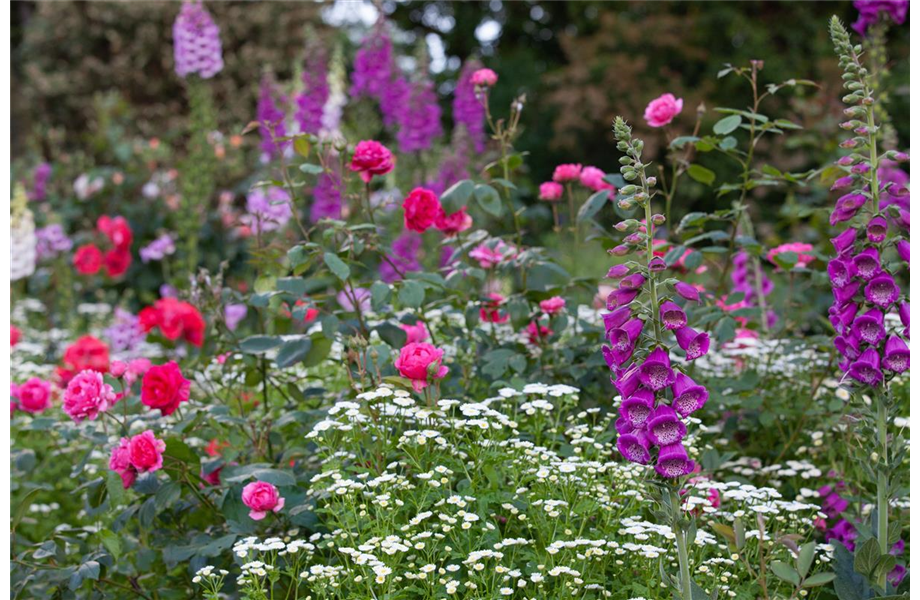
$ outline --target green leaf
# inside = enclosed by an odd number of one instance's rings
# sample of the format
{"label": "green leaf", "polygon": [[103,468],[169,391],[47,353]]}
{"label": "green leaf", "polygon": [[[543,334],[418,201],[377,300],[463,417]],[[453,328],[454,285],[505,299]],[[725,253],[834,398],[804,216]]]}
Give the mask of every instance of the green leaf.
{"label": "green leaf", "polygon": [[391,289],[389,285],[380,281],[376,281],[370,286],[371,298],[371,303],[372,309],[376,312],[381,312],[390,298],[391,294]]}
{"label": "green leaf", "polygon": [[291,366],[299,362],[306,357],[312,347],[312,340],[308,337],[303,337],[299,339],[288,340],[284,343],[279,350],[275,360],[278,367],[283,369]]}
{"label": "green leaf", "polygon": [[715,181],[715,173],[707,168],[697,164],[691,164],[688,169],[687,172],[690,177],[696,181],[708,185],[712,185]]}
{"label": "green leaf", "polygon": [[797,558],[796,568],[801,577],[806,577],[812,565],[815,554],[816,542],[809,542],[809,543],[802,545],[799,550],[799,554]]}
{"label": "green leaf", "polygon": [[773,256],[773,260],[782,268],[788,271],[795,267],[798,261],[798,252],[782,252]]}
{"label": "green leaf", "polygon": [[718,135],[727,135],[739,127],[743,121],[740,115],[730,115],[718,121],[713,127],[713,131]]}
{"label": "green leaf", "polygon": [[774,574],[782,580],[797,586],[800,581],[800,577],[794,568],[788,564],[778,561],[774,561],[769,565]]}
{"label": "green leaf", "polygon": [[577,221],[580,222],[593,218],[607,203],[609,199],[609,190],[601,190],[591,195],[578,210],[577,217]]}
{"label": "green leaf", "polygon": [[257,335],[248,337],[240,342],[240,349],[243,353],[252,354],[260,354],[279,346],[282,342],[281,338],[277,336],[271,336]]}
{"label": "green leaf", "polygon": [[334,341],[320,333],[317,333],[311,336],[312,343],[309,351],[303,360],[303,364],[307,367],[312,367],[321,363],[329,355]]}
{"label": "green leaf", "polygon": [[458,211],[468,204],[471,197],[473,196],[475,188],[474,183],[470,180],[466,179],[456,183],[445,191],[440,197],[441,203],[445,213],[450,214]]}
{"label": "green leaf", "polygon": [[699,141],[700,138],[695,136],[679,136],[671,141],[670,146],[675,149],[680,149],[684,147],[687,143],[693,143]]}
{"label": "green leaf", "polygon": [[820,572],[822,573],[817,573],[805,579],[802,585],[806,588],[821,586],[831,582],[835,579],[835,574],[831,572]]}
{"label": "green leaf", "polygon": [[85,580],[98,580],[100,575],[100,563],[94,560],[89,560],[79,566],[71,576],[68,585],[71,590],[75,590],[79,588]]}
{"label": "green leaf", "polygon": [[735,339],[736,323],[734,319],[730,317],[723,317],[717,324],[714,331],[717,340],[720,344]]}
{"label": "green leaf", "polygon": [[401,348],[406,344],[407,334],[403,329],[389,322],[385,322],[375,328],[381,339],[393,348]]}
{"label": "green leaf", "polygon": [[278,290],[286,292],[298,297],[303,296],[306,292],[307,288],[307,284],[306,280],[300,277],[286,277],[275,280]]}
{"label": "green leaf", "polygon": [[327,251],[324,255],[324,262],[337,278],[343,281],[347,280],[350,275],[350,269],[347,264],[343,261],[335,254]]}
{"label": "green leaf", "polygon": [[475,196],[478,204],[484,211],[496,217],[500,217],[503,211],[503,205],[499,194],[497,190],[490,186],[485,184],[480,184],[475,186]]}
{"label": "green leaf", "polygon": [[309,157],[310,151],[310,144],[308,140],[305,136],[296,136],[293,142],[293,146],[296,153],[305,158]]}
{"label": "green leaf", "polygon": [[109,530],[106,529],[99,532],[101,542],[106,549],[113,557],[117,561],[121,555],[122,551],[121,541],[121,537]]}
{"label": "green leaf", "polygon": [[856,572],[866,577],[870,577],[875,566],[878,562],[881,556],[880,548],[877,539],[870,538],[857,550],[854,561],[854,568]]}
{"label": "green leaf", "polygon": [[398,301],[403,306],[411,308],[419,308],[424,300],[425,294],[424,286],[420,282],[412,280],[404,280],[401,285],[398,295]]}
{"label": "green leaf", "polygon": [[299,168],[302,172],[314,175],[318,175],[324,172],[324,168],[319,165],[308,163],[304,163],[299,166]]}

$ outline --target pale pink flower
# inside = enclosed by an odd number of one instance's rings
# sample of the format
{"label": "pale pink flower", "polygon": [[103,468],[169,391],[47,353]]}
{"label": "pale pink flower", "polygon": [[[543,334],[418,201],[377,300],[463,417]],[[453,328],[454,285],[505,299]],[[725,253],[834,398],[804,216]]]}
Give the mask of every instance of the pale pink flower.
{"label": "pale pink flower", "polygon": [[797,261],[794,267],[803,268],[809,263],[816,259],[815,257],[807,253],[813,250],[813,244],[798,242],[791,242],[776,247],[767,252],[767,259],[772,263],[776,265],[775,256],[782,253],[790,252],[794,252],[798,254]]}
{"label": "pale pink flower", "polygon": [[555,182],[551,181],[542,183],[539,188],[539,199],[545,201],[554,202],[560,200],[564,191],[563,185]]}
{"label": "pale pink flower", "polygon": [[562,183],[578,181],[582,171],[582,164],[560,164],[555,169],[552,178],[554,182]]}
{"label": "pale pink flower", "polygon": [[597,167],[587,166],[582,169],[579,179],[582,185],[596,192],[604,190],[611,191],[615,190],[614,186],[608,183],[604,179],[606,173]]}
{"label": "pale pink flower", "polygon": [[555,296],[539,302],[540,309],[545,313],[549,315],[553,315],[562,311],[566,305],[566,301],[561,297]]}
{"label": "pale pink flower", "polygon": [[285,501],[275,486],[269,483],[260,481],[256,481],[248,484],[242,489],[242,502],[250,509],[249,516],[254,520],[263,520],[269,511],[277,513],[284,507]]}
{"label": "pale pink flower", "polygon": [[103,412],[116,403],[116,395],[111,385],[105,383],[102,373],[91,370],[83,370],[71,379],[64,392],[63,410],[75,421],[79,422],[87,419],[94,420],[100,412]]}

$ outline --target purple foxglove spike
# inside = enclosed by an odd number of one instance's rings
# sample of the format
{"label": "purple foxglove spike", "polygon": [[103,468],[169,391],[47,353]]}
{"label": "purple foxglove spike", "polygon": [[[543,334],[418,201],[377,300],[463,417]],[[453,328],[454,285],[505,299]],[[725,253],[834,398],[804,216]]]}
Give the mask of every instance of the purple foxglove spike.
{"label": "purple foxglove spike", "polygon": [[878,274],[881,268],[880,263],[878,250],[874,247],[870,247],[854,257],[853,261],[856,275],[864,280],[868,280]]}
{"label": "purple foxglove spike", "polygon": [[842,232],[841,234],[836,237],[831,239],[831,242],[838,254],[842,256],[847,256],[850,254],[858,233],[856,229],[851,227]]}
{"label": "purple foxglove spike", "polygon": [[666,262],[660,257],[655,257],[648,263],[648,267],[650,272],[660,272],[666,270],[667,266]]}
{"label": "purple foxglove spike", "polygon": [[848,303],[855,297],[860,290],[861,285],[859,281],[853,281],[839,288],[832,289],[832,291],[836,304],[841,305]]}
{"label": "purple foxglove spike", "polygon": [[709,336],[704,332],[699,332],[689,327],[683,327],[675,332],[678,344],[686,353],[686,358],[689,362],[708,353],[710,344]]}
{"label": "purple foxglove spike", "polygon": [[620,366],[631,358],[634,352],[634,345],[627,340],[629,339],[624,340],[626,336],[622,329],[618,329],[613,332],[616,342],[610,347],[605,346],[601,349],[604,353],[605,360],[612,369],[612,365]]}
{"label": "purple foxglove spike", "polygon": [[845,176],[836,180],[832,185],[830,189],[831,191],[835,191],[851,187],[854,183],[854,179],[850,176]]}
{"label": "purple foxglove spike", "polygon": [[222,48],[219,28],[201,2],[184,2],[173,26],[175,68],[177,75],[184,78],[195,73],[204,79],[209,79],[221,71],[224,65],[222,57]]}
{"label": "purple foxglove spike", "polygon": [[879,366],[880,362],[878,352],[873,348],[867,348],[850,366],[849,373],[852,378],[860,382],[873,387],[877,386],[882,379],[882,375]]}
{"label": "purple foxglove spike", "polygon": [[647,464],[651,457],[649,451],[650,443],[646,435],[640,429],[634,432],[622,434],[618,437],[617,444],[617,449],[624,458],[631,462],[642,464]]}
{"label": "purple foxglove spike", "polygon": [[664,405],[661,405],[654,409],[647,421],[647,430],[650,441],[656,445],[663,446],[680,442],[686,434],[686,427],[672,407]]}
{"label": "purple foxglove spike", "polygon": [[850,212],[854,212],[864,206],[867,200],[867,196],[862,191],[856,191],[845,195],[839,198],[835,206],[835,210]]}
{"label": "purple foxglove spike", "polygon": [[612,310],[630,304],[636,297],[639,293],[640,290],[636,289],[618,289],[610,293],[607,298],[607,309]]}
{"label": "purple foxglove spike", "polygon": [[633,433],[634,429],[627,419],[620,417],[615,422],[615,427],[616,431],[620,434],[624,434]]}
{"label": "purple foxglove spike", "polygon": [[640,383],[639,376],[639,367],[635,365],[631,365],[617,372],[616,380],[614,384],[621,397],[627,398],[633,395],[638,388]]}
{"label": "purple foxglove spike", "polygon": [[878,216],[869,221],[866,232],[868,240],[873,243],[878,243],[883,242],[887,234],[888,224],[886,219],[882,216]]}
{"label": "purple foxglove spike", "polygon": [[897,300],[900,293],[900,288],[889,274],[885,273],[881,273],[869,281],[866,285],[864,290],[864,294],[867,301],[880,307],[885,309]]}
{"label": "purple foxglove spike", "polygon": [[827,266],[827,270],[830,281],[832,287],[837,288],[841,288],[850,282],[854,272],[854,267],[852,261],[847,258],[836,258],[828,262]]}
{"label": "purple foxglove spike", "polygon": [[871,166],[866,162],[862,162],[857,164],[852,167],[852,172],[863,175],[869,173]]}
{"label": "purple foxglove spike", "polygon": [[855,216],[858,211],[858,209],[847,210],[838,208],[835,208],[832,212],[829,219],[829,223],[833,226],[849,221]]}
{"label": "purple foxglove spike", "polygon": [[670,365],[670,361],[667,352],[659,347],[652,351],[642,364],[639,370],[639,379],[642,385],[654,391],[660,390],[673,384],[675,378],[675,374]]}
{"label": "purple foxglove spike", "polygon": [[632,319],[620,327],[610,330],[607,334],[610,342],[614,351],[628,351],[631,356],[633,347],[642,330],[644,323],[641,319]]}
{"label": "purple foxglove spike", "polygon": [[910,353],[909,348],[905,342],[895,335],[891,335],[888,339],[885,345],[884,352],[884,356],[882,360],[882,365],[886,370],[895,372],[900,374],[908,370],[910,361]]}
{"label": "purple foxglove spike", "polygon": [[619,285],[620,289],[631,290],[635,290],[640,289],[644,285],[646,278],[641,274],[635,273],[622,279]]}
{"label": "purple foxglove spike", "polygon": [[899,305],[899,315],[901,322],[905,329],[904,335],[909,339],[909,324],[910,320],[909,303],[904,302]]}
{"label": "purple foxglove spike", "polygon": [[689,301],[699,303],[701,302],[699,289],[689,284],[682,282],[677,282],[675,285],[675,292],[683,298]]}
{"label": "purple foxglove spike", "polygon": [[910,263],[910,248],[909,241],[905,240],[902,240],[897,243],[896,248],[899,255],[902,260],[909,265]]}
{"label": "purple foxglove spike", "polygon": [[635,429],[644,426],[653,409],[655,401],[654,394],[648,390],[643,389],[639,389],[634,395],[627,399],[620,405],[619,412],[620,416],[628,421]]}
{"label": "purple foxglove spike", "polygon": [[836,316],[835,330],[841,333],[848,328],[853,322],[858,311],[858,305],[854,303],[848,303],[838,309]]}
{"label": "purple foxglove spike", "polygon": [[686,314],[680,306],[673,302],[667,301],[661,305],[659,314],[661,322],[667,330],[675,330],[686,326],[687,322],[687,318]]}
{"label": "purple foxglove spike", "polygon": [[662,477],[670,479],[677,478],[691,473],[695,470],[695,465],[694,461],[690,460],[686,451],[682,443],[677,443],[666,446],[659,449],[658,460],[655,469],[658,474]]}
{"label": "purple foxglove spike", "polygon": [[884,314],[878,309],[871,309],[871,310],[856,318],[853,323],[854,332],[859,340],[873,346],[877,346],[884,338],[886,333],[884,325]]}
{"label": "purple foxglove spike", "polygon": [[620,364],[618,361],[619,356],[610,346],[604,345],[601,350],[602,350],[602,354],[609,369],[612,371]]}
{"label": "purple foxglove spike", "polygon": [[846,167],[847,166],[851,166],[855,160],[852,155],[848,155],[841,158],[837,161],[838,166]]}
{"label": "purple foxglove spike", "polygon": [[837,336],[834,341],[835,346],[842,357],[850,361],[858,359],[859,353],[858,346],[846,337],[841,336]]}
{"label": "purple foxglove spike", "polygon": [[628,306],[619,308],[612,312],[603,314],[602,316],[607,334],[608,338],[611,330],[621,327],[631,316],[631,310]]}
{"label": "purple foxglove spike", "polygon": [[630,269],[625,265],[621,264],[612,266],[608,271],[606,277],[612,279],[620,279],[626,276],[630,273]]}
{"label": "purple foxglove spike", "polygon": [[705,387],[697,384],[688,376],[682,373],[678,372],[672,389],[673,395],[672,407],[684,418],[704,406],[709,396],[708,392]]}

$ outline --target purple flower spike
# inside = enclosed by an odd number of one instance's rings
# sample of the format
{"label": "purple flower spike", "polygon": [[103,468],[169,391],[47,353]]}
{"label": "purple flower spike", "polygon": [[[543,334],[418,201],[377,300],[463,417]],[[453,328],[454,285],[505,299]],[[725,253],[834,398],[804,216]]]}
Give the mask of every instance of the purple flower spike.
{"label": "purple flower spike", "polygon": [[880,307],[885,309],[897,300],[901,290],[892,277],[886,273],[882,273],[874,278],[866,284],[864,292],[867,301]]}
{"label": "purple flower spike", "polygon": [[856,361],[851,364],[849,372],[854,379],[869,386],[875,387],[882,380],[882,374],[878,367],[880,362],[878,352],[873,348],[867,348],[859,357]]}
{"label": "purple flower spike", "polygon": [[674,287],[677,294],[688,301],[700,303],[701,302],[699,289],[689,284],[682,282],[677,282]]}
{"label": "purple flower spike", "polygon": [[828,261],[827,270],[832,287],[837,288],[841,288],[850,282],[854,271],[853,264],[851,260],[844,258],[838,258]]}
{"label": "purple flower spike", "polygon": [[836,191],[842,189],[848,188],[852,186],[854,182],[853,178],[849,176],[844,176],[835,181],[832,185],[830,189],[832,191]]}
{"label": "purple flower spike", "polygon": [[881,268],[880,263],[878,249],[870,247],[854,257],[853,261],[856,275],[864,280],[868,280],[878,274]]}
{"label": "purple flower spike", "polygon": [[222,58],[222,50],[219,28],[201,2],[184,2],[173,26],[175,68],[177,75],[184,78],[195,73],[204,79],[209,79],[221,71],[224,65]]}
{"label": "purple flower spike", "polygon": [[873,309],[856,318],[853,323],[854,333],[861,341],[873,346],[877,346],[885,337],[884,316],[882,312],[878,309]]}
{"label": "purple flower spike", "polygon": [[619,410],[620,416],[625,419],[634,428],[638,428],[643,427],[646,423],[653,410],[655,399],[654,395],[651,391],[644,389],[638,389],[634,395],[623,401]]}
{"label": "purple flower spike", "polygon": [[621,264],[611,267],[608,271],[606,277],[612,279],[620,279],[628,275],[630,271],[626,265]]}
{"label": "purple flower spike", "polygon": [[687,322],[687,317],[682,308],[673,302],[668,301],[662,304],[660,308],[660,318],[664,326],[668,330],[675,330],[686,326]]}
{"label": "purple flower spike", "polygon": [[859,191],[855,191],[845,195],[839,198],[835,206],[835,210],[847,212],[855,212],[865,204],[867,200],[867,196],[863,193]]}
{"label": "purple flower spike", "polygon": [[651,272],[659,272],[664,271],[667,267],[666,262],[660,257],[655,257],[648,263],[648,267]]}
{"label": "purple flower spike", "polygon": [[832,292],[834,296],[836,305],[842,305],[851,301],[859,291],[861,286],[858,281],[853,281],[841,287],[832,289]]}
{"label": "purple flower spike", "polygon": [[905,263],[910,264],[910,248],[909,241],[905,240],[901,240],[896,244],[897,251],[900,257]]}
{"label": "purple flower spike", "polygon": [[617,371],[614,384],[621,397],[626,398],[632,396],[639,386],[639,367],[635,365],[630,365],[629,367]]}
{"label": "purple flower spike", "polygon": [[887,234],[888,225],[887,220],[883,217],[879,216],[870,220],[867,226],[867,237],[870,242],[877,243],[883,242]]}
{"label": "purple flower spike", "polygon": [[659,450],[658,460],[655,470],[660,476],[671,479],[683,476],[692,473],[695,467],[694,461],[690,460],[686,451],[682,443],[677,443],[665,446]]}
{"label": "purple flower spike", "polygon": [[658,347],[650,353],[639,369],[639,379],[642,385],[654,391],[660,390],[673,384],[676,378],[674,371],[671,369],[669,356],[665,350],[660,347]]}
{"label": "purple flower spike", "polygon": [[625,362],[630,359],[633,353],[635,342],[639,335],[644,324],[640,319],[632,319],[626,323],[621,327],[613,329],[607,332],[610,347],[604,346],[604,355],[609,364],[611,360],[617,365],[621,365]]}
{"label": "purple flower spike", "polygon": [[848,303],[841,308],[839,308],[832,322],[837,332],[841,333],[852,324],[858,311],[858,305],[854,303]]}
{"label": "purple flower spike", "polygon": [[622,279],[619,285],[620,289],[631,290],[636,290],[642,287],[647,279],[637,272]]}
{"label": "purple flower spike", "polygon": [[629,461],[640,464],[647,464],[651,458],[649,451],[650,443],[646,435],[640,429],[633,432],[622,434],[618,437],[617,444],[617,448],[621,455]]}
{"label": "purple flower spike", "polygon": [[630,304],[639,293],[640,289],[618,289],[610,293],[607,298],[607,309],[612,310]]}
{"label": "purple flower spike", "polygon": [[663,405],[656,408],[649,417],[647,423],[647,429],[650,440],[656,445],[663,446],[680,442],[686,434],[686,427],[672,407]]}
{"label": "purple flower spike", "polygon": [[842,256],[849,256],[858,233],[856,229],[851,227],[842,232],[839,236],[831,239],[831,242],[838,254]]}
{"label": "purple flower spike", "polygon": [[610,332],[615,329],[620,328],[631,316],[631,310],[628,306],[619,308],[612,312],[603,314],[603,319],[605,327],[605,331],[608,338],[610,337]]}
{"label": "purple flower spike", "polygon": [[858,345],[852,341],[842,336],[837,336],[834,341],[835,346],[840,354],[848,361],[852,361],[857,359],[859,355]]}
{"label": "purple flower spike", "polygon": [[676,380],[672,388],[674,398],[672,402],[673,408],[684,418],[704,406],[709,397],[708,392],[705,387],[697,384],[688,376],[682,373],[678,372],[676,376]]}
{"label": "purple flower spike", "polygon": [[910,352],[906,343],[897,336],[892,335],[888,339],[885,345],[884,352],[884,356],[882,360],[882,365],[885,369],[899,374],[904,372],[909,369],[910,357]]}
{"label": "purple flower spike", "polygon": [[899,315],[901,322],[905,329],[904,335],[909,339],[909,323],[910,319],[909,308],[909,303],[900,303],[899,310]]}
{"label": "purple flower spike", "polygon": [[689,327],[683,327],[675,332],[676,337],[679,345],[686,353],[686,357],[689,362],[708,353],[710,344],[709,336],[704,332],[699,332]]}

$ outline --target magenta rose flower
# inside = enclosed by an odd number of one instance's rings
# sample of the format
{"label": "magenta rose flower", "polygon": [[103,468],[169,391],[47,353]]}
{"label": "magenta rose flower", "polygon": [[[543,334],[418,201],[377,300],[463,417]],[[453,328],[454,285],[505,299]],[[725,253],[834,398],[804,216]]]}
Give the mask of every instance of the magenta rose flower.
{"label": "magenta rose flower", "polygon": [[100,412],[103,412],[116,403],[116,395],[112,387],[105,383],[101,373],[91,370],[83,370],[71,379],[64,392],[63,409],[74,421],[80,422],[86,419],[94,420]]}
{"label": "magenta rose flower", "polygon": [[545,313],[549,315],[553,315],[562,311],[566,305],[566,300],[558,296],[554,296],[539,303],[540,309]]}
{"label": "magenta rose flower", "polygon": [[150,367],[142,378],[141,403],[153,409],[160,409],[163,416],[167,416],[173,413],[182,402],[188,401],[190,393],[190,381],[184,377],[177,363],[171,361],[166,364]]}
{"label": "magenta rose flower", "polygon": [[402,206],[404,210],[404,221],[406,229],[417,232],[422,233],[432,226],[443,214],[443,210],[437,197],[432,191],[418,186],[404,200]]}
{"label": "magenta rose flower", "polygon": [[411,380],[413,388],[418,392],[428,386],[431,379],[442,379],[448,372],[448,368],[442,365],[443,350],[439,349],[427,343],[408,343],[400,351],[399,356],[393,364],[402,376]]}
{"label": "magenta rose flower", "polygon": [[242,489],[242,502],[250,509],[249,516],[254,520],[260,520],[264,519],[268,512],[278,512],[284,507],[285,501],[275,486],[269,483],[260,481],[256,481],[248,484]]}
{"label": "magenta rose flower", "polygon": [[113,447],[109,463],[110,470],[114,471],[121,477],[124,489],[130,488],[136,479],[137,475],[137,469],[131,464],[130,453],[130,439],[122,437],[117,446]]}
{"label": "magenta rose flower", "polygon": [[475,71],[471,76],[470,81],[474,86],[481,87],[492,87],[498,82],[498,75],[492,70],[487,68],[483,68]]}
{"label": "magenta rose flower", "polygon": [[374,176],[386,174],[393,170],[395,163],[395,158],[387,148],[378,142],[370,140],[358,142],[355,149],[350,166],[351,170],[357,172],[365,183],[369,183]]}
{"label": "magenta rose flower", "polygon": [[559,183],[574,182],[579,180],[582,170],[582,164],[561,164],[554,169],[553,178],[552,176],[553,181]]}
{"label": "magenta rose flower", "polygon": [[797,253],[797,260],[795,266],[797,268],[803,268],[809,263],[813,261],[815,257],[807,253],[813,250],[812,244],[796,242],[784,244],[772,249],[767,252],[767,258],[771,263],[776,264],[775,260],[775,256],[782,253],[793,252]]}
{"label": "magenta rose flower", "polygon": [[449,237],[453,236],[470,228],[473,223],[472,217],[466,212],[465,206],[459,210],[449,215],[442,210],[436,219],[434,224],[437,229]]}
{"label": "magenta rose flower", "polygon": [[684,100],[676,98],[673,94],[667,93],[651,101],[645,110],[644,117],[648,124],[652,127],[662,127],[670,123],[682,110]]}
{"label": "magenta rose flower", "polygon": [[34,414],[40,413],[51,406],[51,383],[35,377],[34,376],[18,387],[18,392],[17,396],[19,403],[19,408],[24,411]]}
{"label": "magenta rose flower", "polygon": [[593,166],[585,166],[581,172],[579,179],[582,185],[596,192],[604,190],[615,191],[615,187],[604,180],[606,173],[602,170]]}
{"label": "magenta rose flower", "polygon": [[563,194],[564,190],[561,184],[553,181],[542,183],[539,187],[539,199],[544,201],[555,202],[560,200]]}
{"label": "magenta rose flower", "polygon": [[407,338],[407,343],[417,343],[425,341],[428,337],[428,333],[425,325],[422,321],[418,321],[413,325],[401,324],[400,327],[406,332]]}
{"label": "magenta rose flower", "polygon": [[139,472],[150,472],[158,470],[163,466],[163,454],[166,448],[165,442],[156,438],[154,434],[151,430],[146,430],[140,434],[133,436],[128,443],[128,457],[131,465]]}

